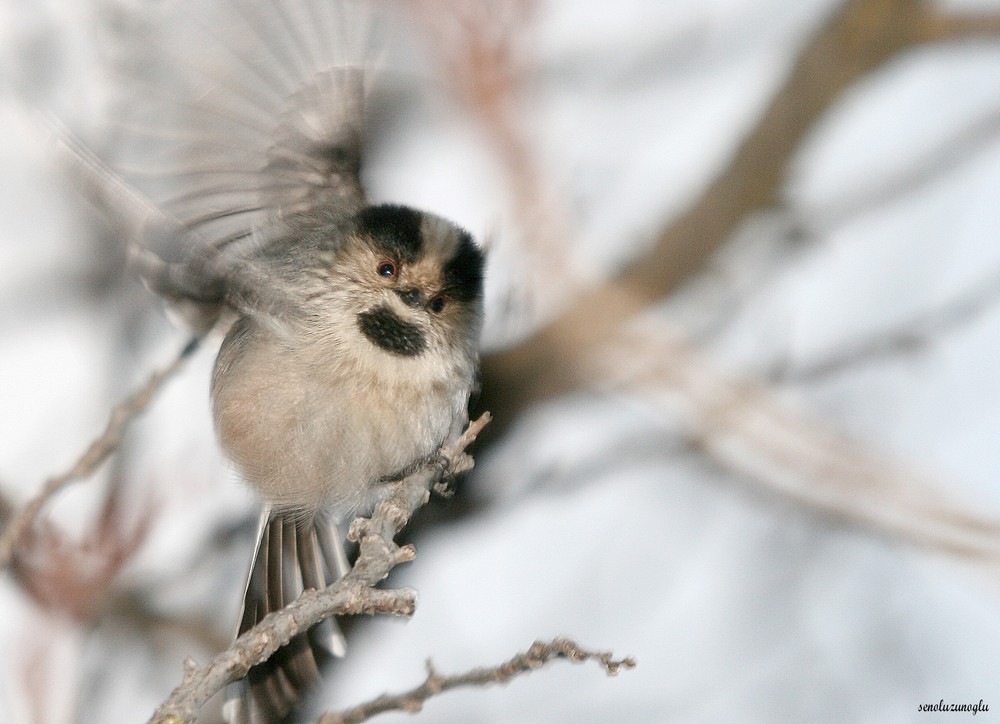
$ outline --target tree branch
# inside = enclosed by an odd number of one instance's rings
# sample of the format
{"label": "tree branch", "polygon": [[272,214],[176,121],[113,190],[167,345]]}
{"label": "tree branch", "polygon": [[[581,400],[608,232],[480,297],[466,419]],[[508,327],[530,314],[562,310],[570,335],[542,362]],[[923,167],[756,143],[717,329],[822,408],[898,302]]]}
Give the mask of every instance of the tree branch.
{"label": "tree branch", "polygon": [[728,469],[757,482],[758,489],[776,493],[810,509],[877,534],[968,561],[993,565],[1000,563],[1000,519],[956,500],[954,486],[872,451],[787,405],[762,384],[718,370],[710,359],[661,325],[651,334],[648,325],[620,335],[599,364],[606,389],[634,397],[691,444]]}
{"label": "tree branch", "polygon": [[509,423],[523,410],[538,401],[581,388],[599,388],[638,396],[684,438],[715,461],[796,502],[875,532],[963,558],[994,563],[1000,559],[1000,521],[948,499],[947,484],[879,455],[786,405],[769,389],[755,381],[726,374],[667,325],[640,316],[651,304],[669,294],[701,266],[751,215],[774,205],[780,198],[792,162],[803,140],[849,88],[905,50],[938,39],[986,34],[992,25],[982,19],[971,24],[952,18],[950,33],[928,31],[928,22],[944,23],[923,0],[846,0],[801,50],[786,80],[732,156],[730,161],[694,204],[664,229],[650,253],[640,257],[612,281],[581,293],[572,307],[524,342],[484,358],[484,404]]}
{"label": "tree branch", "polygon": [[9,565],[22,538],[33,523],[44,505],[53,495],[71,483],[93,474],[104,461],[116,451],[122,440],[124,431],[129,422],[148,407],[157,392],[183,365],[196,349],[200,340],[196,337],[184,347],[174,360],[166,367],[153,373],[144,385],[126,399],[113,408],[108,422],[104,430],[69,470],[46,481],[41,491],[18,512],[13,516],[0,537],[0,570]]}
{"label": "tree branch", "polygon": [[388,496],[379,503],[369,518],[358,518],[352,523],[348,537],[359,544],[358,557],[349,573],[322,591],[308,590],[288,606],[267,616],[258,624],[238,638],[230,648],[217,655],[208,665],[199,668],[190,658],[186,663],[184,679],[152,716],[149,724],[177,724],[194,721],[201,706],[226,685],[243,677],[253,665],[263,662],[296,634],[333,615],[374,614],[411,616],[416,606],[416,594],[412,589],[386,590],[375,588],[397,564],[413,560],[415,549],[409,545],[400,547],[393,541],[416,510],[428,501],[431,486],[445,475],[461,473],[472,468],[473,460],[464,452],[490,420],[490,413],[484,413],[454,442],[442,448],[437,459],[393,486]]}
{"label": "tree branch", "polygon": [[945,42],[979,37],[984,38],[1000,38],[1000,14],[992,13],[945,13],[926,7],[920,22],[915,28],[914,41],[921,43]]}
{"label": "tree branch", "polygon": [[921,0],[849,0],[837,9],[800,52],[785,82],[761,114],[758,121],[735,150],[728,164],[688,210],[670,222],[658,237],[653,248],[606,285],[582,293],[573,306],[526,342],[483,358],[484,404],[509,423],[530,404],[588,384],[580,363],[598,345],[608,340],[626,321],[672,291],[699,269],[751,214],[774,204],[783,189],[789,166],[805,138],[848,89],[902,51],[931,40],[989,34],[997,19],[985,16],[969,22],[961,16],[938,16]]}
{"label": "tree branch", "polygon": [[427,676],[422,684],[406,692],[393,695],[386,694],[364,704],[336,713],[324,714],[317,724],[359,724],[385,712],[398,711],[413,713],[420,711],[427,700],[452,689],[463,687],[484,687],[496,684],[505,684],[517,676],[531,672],[557,659],[580,663],[590,660],[596,661],[610,677],[617,675],[621,669],[633,669],[637,663],[632,656],[616,661],[609,652],[594,652],[584,649],[573,641],[565,638],[558,638],[548,642],[535,641],[529,649],[496,666],[477,668],[462,674],[445,676],[438,673],[429,660],[427,664]]}

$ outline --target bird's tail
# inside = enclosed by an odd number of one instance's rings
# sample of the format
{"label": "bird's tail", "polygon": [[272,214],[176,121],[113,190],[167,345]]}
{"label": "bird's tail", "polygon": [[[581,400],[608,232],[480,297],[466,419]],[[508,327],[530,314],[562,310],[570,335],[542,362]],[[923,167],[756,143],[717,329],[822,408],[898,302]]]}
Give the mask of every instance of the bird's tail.
{"label": "bird's tail", "polygon": [[[306,589],[320,589],[341,578],[349,568],[337,526],[320,514],[304,516],[300,513],[265,510],[262,514],[258,531],[256,552],[249,571],[238,635],[247,631],[271,612],[279,610],[294,600]],[[229,724],[251,724],[292,721],[304,699],[319,684],[324,665],[333,657],[343,656],[346,650],[344,638],[335,620],[330,618],[295,636],[266,661],[251,668],[245,679],[229,686],[224,713]]]}

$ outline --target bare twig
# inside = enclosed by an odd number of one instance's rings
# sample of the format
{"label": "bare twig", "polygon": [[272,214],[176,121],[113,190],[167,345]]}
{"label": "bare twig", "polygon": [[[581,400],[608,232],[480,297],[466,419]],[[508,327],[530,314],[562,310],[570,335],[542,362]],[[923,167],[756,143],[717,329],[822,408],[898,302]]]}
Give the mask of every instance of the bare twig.
{"label": "bare twig", "polygon": [[95,439],[84,453],[68,471],[48,479],[39,493],[13,516],[0,537],[0,570],[9,565],[19,542],[35,520],[45,503],[56,493],[71,483],[93,474],[106,459],[116,451],[121,442],[125,428],[134,417],[145,410],[164,383],[178,371],[196,348],[199,340],[195,339],[184,347],[175,359],[164,368],[152,374],[145,384],[125,400],[114,407],[104,431]]}
{"label": "bare twig", "polygon": [[454,442],[441,449],[439,458],[393,486],[389,495],[378,504],[369,518],[357,518],[351,525],[349,538],[359,543],[358,557],[350,572],[337,582],[321,591],[307,590],[298,599],[281,610],[268,615],[258,624],[238,638],[230,648],[217,655],[210,663],[200,668],[190,659],[185,665],[184,680],[153,714],[149,724],[177,724],[194,721],[201,706],[226,685],[243,677],[253,665],[263,662],[296,634],[333,615],[378,614],[411,616],[416,606],[416,593],[411,589],[387,590],[375,588],[397,564],[413,560],[416,552],[411,545],[399,547],[393,540],[416,510],[426,502],[432,485],[444,475],[462,472],[471,468],[473,463],[465,451],[489,421],[489,413],[484,413]]}
{"label": "bare twig", "polygon": [[610,652],[595,652],[584,649],[573,641],[565,638],[558,638],[548,642],[535,641],[529,649],[494,667],[482,667],[457,675],[441,675],[434,668],[431,662],[427,661],[427,676],[422,684],[406,692],[392,695],[386,694],[364,704],[336,713],[329,713],[320,717],[318,724],[359,724],[385,712],[398,711],[413,713],[420,711],[424,703],[432,697],[453,689],[463,687],[482,687],[506,683],[517,676],[531,672],[554,660],[560,659],[580,663],[590,660],[596,661],[610,677],[617,675],[621,669],[633,669],[637,662],[631,657],[615,660]]}
{"label": "bare twig", "polygon": [[973,323],[995,308],[1000,299],[1000,273],[995,273],[938,307],[925,312],[898,326],[840,346],[835,351],[824,358],[802,365],[785,366],[774,373],[773,378],[779,382],[807,382],[867,364],[919,351],[954,330]]}

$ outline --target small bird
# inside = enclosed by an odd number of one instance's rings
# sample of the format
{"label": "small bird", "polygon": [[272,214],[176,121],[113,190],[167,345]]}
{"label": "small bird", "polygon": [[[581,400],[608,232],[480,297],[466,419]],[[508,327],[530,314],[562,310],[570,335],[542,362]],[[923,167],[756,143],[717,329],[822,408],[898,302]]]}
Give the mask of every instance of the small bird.
{"label": "small bird", "polygon": [[[246,592],[240,633],[296,598],[305,588],[322,588],[346,573],[346,561],[335,524],[372,507],[389,481],[397,480],[432,458],[440,447],[464,427],[469,397],[475,380],[482,291],[482,255],[467,233],[439,216],[401,206],[375,204],[348,215],[322,210],[294,219],[278,241],[267,245],[230,280],[228,301],[240,314],[222,343],[210,387],[215,424],[222,448],[266,503]],[[289,714],[302,693],[316,683],[324,659],[343,653],[343,642],[331,621],[295,638],[266,663],[252,669],[248,677],[268,722]],[[261,279],[267,280],[267,305],[258,305],[255,290]]]}
{"label": "small bird", "polygon": [[[464,425],[476,377],[483,310],[484,255],[468,232],[438,215],[395,204],[370,204],[360,181],[371,73],[366,63],[342,63],[358,4],[325,0],[219,0],[213,3],[180,2],[148,25],[150,35],[134,45],[131,115],[123,139],[122,175],[138,184],[162,212],[145,232],[187,249],[179,261],[166,262],[140,248],[134,255],[148,284],[199,330],[230,324],[213,369],[210,392],[215,426],[222,449],[263,502],[256,549],[250,566],[238,634],[309,589],[325,588],[349,568],[337,525],[371,509],[388,485],[430,460]],[[330,656],[344,654],[344,640],[330,619],[297,636],[231,690],[225,713],[231,722],[292,720]]]}

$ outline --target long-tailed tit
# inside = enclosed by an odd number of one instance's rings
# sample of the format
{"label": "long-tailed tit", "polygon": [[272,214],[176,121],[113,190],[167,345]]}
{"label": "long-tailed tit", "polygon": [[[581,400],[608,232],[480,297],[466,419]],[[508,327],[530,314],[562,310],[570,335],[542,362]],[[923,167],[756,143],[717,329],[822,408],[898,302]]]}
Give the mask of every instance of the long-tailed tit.
{"label": "long-tailed tit", "polygon": [[[360,180],[369,74],[363,64],[345,65],[340,49],[355,11],[354,3],[323,0],[224,0],[186,4],[155,26],[168,42],[139,48],[139,92],[131,109],[129,158],[135,172],[158,178],[145,186],[164,212],[157,233],[183,239],[189,249],[185,260],[167,264],[141,252],[137,255],[149,282],[203,329],[231,318],[212,376],[211,393],[215,425],[222,448],[264,503],[257,545],[248,577],[240,633],[310,588],[322,588],[346,573],[347,563],[336,524],[370,509],[386,486],[429,459],[465,422],[476,370],[482,311],[483,255],[468,233],[437,215],[402,206],[368,204]],[[327,621],[296,637],[263,664],[254,667],[226,706],[230,721],[279,721],[293,715],[304,693],[318,681],[324,658],[343,653],[344,643],[334,621]]]}

